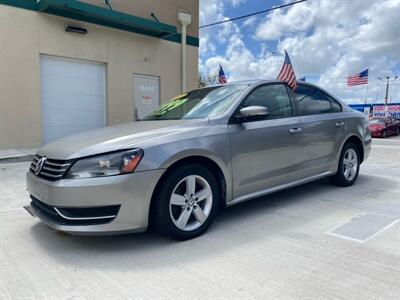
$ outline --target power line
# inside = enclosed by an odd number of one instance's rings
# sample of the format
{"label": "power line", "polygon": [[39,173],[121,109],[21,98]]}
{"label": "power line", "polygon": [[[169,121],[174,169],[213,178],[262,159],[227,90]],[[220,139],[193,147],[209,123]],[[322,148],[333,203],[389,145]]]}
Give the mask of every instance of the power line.
{"label": "power line", "polygon": [[212,26],[228,22],[230,22],[245,18],[260,14],[275,10],[287,7],[303,2],[308,1],[306,0],[299,0],[294,2],[278,6],[260,11],[245,15],[241,16],[226,20],[216,22],[200,26],[199,27],[200,29],[203,28]]}

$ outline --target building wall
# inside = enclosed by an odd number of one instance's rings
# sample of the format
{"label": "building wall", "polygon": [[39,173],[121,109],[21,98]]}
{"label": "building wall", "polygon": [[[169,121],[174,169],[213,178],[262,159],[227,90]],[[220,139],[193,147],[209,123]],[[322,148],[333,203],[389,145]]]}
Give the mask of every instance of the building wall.
{"label": "building wall", "polygon": [[[37,147],[42,146],[40,83],[40,54],[106,63],[107,72],[107,125],[119,123],[133,121],[134,109],[133,73],[161,76],[160,96],[162,101],[174,96],[180,93],[181,79],[181,44],[142,35],[108,28],[96,25],[4,5],[0,5],[0,80],[0,148]],[[188,89],[196,88],[197,84],[198,47],[188,46],[187,52],[188,58]],[[66,33],[64,29],[65,24],[71,24],[80,25],[88,29],[88,35]],[[114,1],[116,7],[119,1]]]}
{"label": "building wall", "polygon": [[[185,0],[116,0],[112,0],[112,4],[116,11],[120,11],[144,18],[155,20],[150,16],[150,12],[154,12],[160,22],[170,24],[178,27],[179,32],[181,30],[177,21],[177,15],[180,10],[191,13],[192,17],[192,24],[188,28],[187,35],[198,36],[199,30],[199,14],[194,12],[199,12],[199,1]],[[108,7],[103,0],[81,0],[84,2],[104,7]]]}

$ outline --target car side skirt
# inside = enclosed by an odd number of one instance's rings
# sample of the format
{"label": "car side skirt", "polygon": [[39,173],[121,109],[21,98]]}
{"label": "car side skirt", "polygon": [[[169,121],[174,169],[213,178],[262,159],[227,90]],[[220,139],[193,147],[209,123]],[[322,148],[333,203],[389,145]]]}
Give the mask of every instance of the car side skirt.
{"label": "car side skirt", "polygon": [[335,173],[331,171],[327,171],[322,173],[318,174],[305,178],[288,183],[273,187],[262,190],[245,195],[235,198],[227,203],[227,206],[230,206],[256,198],[269,194],[283,190],[300,185],[314,181],[334,174]]}

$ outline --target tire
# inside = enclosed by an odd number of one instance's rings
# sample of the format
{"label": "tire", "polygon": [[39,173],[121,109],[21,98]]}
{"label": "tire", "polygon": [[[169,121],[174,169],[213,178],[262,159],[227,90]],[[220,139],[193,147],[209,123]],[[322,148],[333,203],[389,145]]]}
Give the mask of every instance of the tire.
{"label": "tire", "polygon": [[360,156],[358,152],[357,147],[352,143],[346,143],[343,148],[340,157],[339,161],[338,170],[336,174],[330,177],[332,183],[338,186],[347,187],[353,185],[357,178],[359,173],[360,163]]}
{"label": "tire", "polygon": [[[151,209],[150,222],[153,228],[163,235],[176,240],[186,240],[194,238],[201,235],[207,231],[215,218],[219,207],[220,196],[218,184],[214,176],[208,169],[201,165],[195,164],[188,164],[172,170],[162,179],[156,192]],[[189,190],[191,195],[187,195]]]}

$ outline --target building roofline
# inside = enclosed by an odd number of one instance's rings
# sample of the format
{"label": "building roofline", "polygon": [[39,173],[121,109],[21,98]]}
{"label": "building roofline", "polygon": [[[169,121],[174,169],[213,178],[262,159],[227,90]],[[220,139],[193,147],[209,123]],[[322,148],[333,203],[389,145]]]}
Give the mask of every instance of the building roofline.
{"label": "building roofline", "polygon": [[[141,34],[174,42],[181,43],[181,34],[177,32],[176,26],[158,22],[132,15],[121,12],[115,11],[109,9],[75,0],[0,0],[0,4],[10,5],[16,7],[54,15],[77,20],[126,31]],[[187,44],[195,47],[199,47],[199,37],[187,36]]]}

